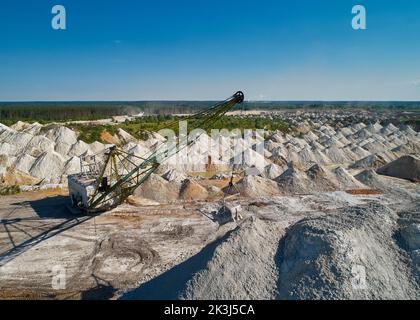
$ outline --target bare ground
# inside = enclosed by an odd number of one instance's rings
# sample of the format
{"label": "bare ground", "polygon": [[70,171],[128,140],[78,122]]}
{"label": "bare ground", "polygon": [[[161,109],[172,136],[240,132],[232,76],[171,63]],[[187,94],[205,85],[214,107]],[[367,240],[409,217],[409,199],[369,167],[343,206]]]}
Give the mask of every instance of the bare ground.
{"label": "bare ground", "polygon": [[[67,196],[56,191],[28,193],[3,197],[0,206],[0,298],[45,299],[249,299],[412,299],[419,298],[418,279],[418,251],[416,245],[419,208],[414,205],[419,194],[417,185],[405,185],[398,180],[399,188],[410,188],[410,198],[401,199],[400,194],[330,192],[291,196],[279,196],[235,199],[235,203],[242,206],[244,219],[238,223],[230,222],[223,224],[218,216],[222,204],[217,201],[193,201],[164,205],[151,202],[138,202],[133,205],[125,204],[110,212],[94,217],[75,217],[66,210]],[[355,291],[348,287],[353,278],[353,265],[365,267],[369,289]],[[65,270],[66,285],[64,289],[53,289],[56,266]]]}

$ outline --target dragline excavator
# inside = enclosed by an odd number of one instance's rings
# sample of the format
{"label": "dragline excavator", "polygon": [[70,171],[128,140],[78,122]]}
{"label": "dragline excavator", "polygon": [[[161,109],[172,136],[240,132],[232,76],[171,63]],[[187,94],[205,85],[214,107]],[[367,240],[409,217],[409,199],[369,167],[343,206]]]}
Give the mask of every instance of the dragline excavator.
{"label": "dragline excavator", "polygon": [[[67,176],[72,208],[88,213],[94,213],[108,210],[117,206],[127,199],[135,190],[149,178],[151,174],[157,170],[161,163],[168,159],[180,151],[183,147],[179,141],[169,147],[165,146],[158,147],[152,154],[140,157],[120,149],[115,146],[110,147],[105,153],[104,161],[99,165],[96,161],[96,156],[90,155],[81,158],[81,173]],[[244,102],[244,95],[240,90],[226,100],[218,103],[209,108],[187,117],[184,120],[188,121],[189,130],[199,128],[206,130],[236,105]],[[198,137],[188,142],[187,147],[196,142]]]}

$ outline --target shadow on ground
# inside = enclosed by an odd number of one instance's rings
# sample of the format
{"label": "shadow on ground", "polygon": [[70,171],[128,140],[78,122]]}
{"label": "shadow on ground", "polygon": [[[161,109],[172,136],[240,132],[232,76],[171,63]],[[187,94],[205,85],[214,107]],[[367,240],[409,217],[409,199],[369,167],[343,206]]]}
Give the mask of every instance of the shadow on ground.
{"label": "shadow on ground", "polygon": [[74,218],[74,217],[67,208],[66,206],[70,204],[70,198],[67,196],[54,196],[36,200],[24,201],[11,204],[17,206],[27,206],[31,207],[39,218],[44,219],[65,219]]}
{"label": "shadow on ground", "polygon": [[92,288],[81,293],[81,299],[84,300],[108,300],[112,298],[117,290],[108,282],[92,274],[92,276],[96,282],[96,286]]}
{"label": "shadow on ground", "polygon": [[176,266],[157,277],[141,285],[137,288],[123,294],[119,299],[124,300],[175,300],[179,299],[185,288],[187,282],[192,278],[194,274],[203,269],[206,268],[208,262],[212,259],[215,249],[230,236],[232,230],[221,238],[209,244],[197,254],[180,264]]}
{"label": "shadow on ground", "polygon": [[276,300],[285,300],[289,298],[287,294],[287,290],[285,288],[281,278],[282,270],[282,265],[284,262],[284,255],[285,245],[287,234],[280,239],[278,248],[274,258],[277,269],[279,271],[279,275],[277,281],[277,293]]}
{"label": "shadow on ground", "polygon": [[[31,206],[38,217],[33,217],[6,219],[0,220],[0,224],[6,231],[12,248],[0,253],[0,266],[2,266],[16,257],[39,243],[70,229],[94,217],[93,215],[89,216],[76,216],[70,213],[66,207],[69,202],[69,197],[63,196],[56,196],[37,200],[20,202],[11,204],[17,206]],[[44,219],[48,220],[57,219],[56,223],[48,222],[37,229],[38,233],[34,234],[28,232],[31,226],[27,224],[34,220],[40,220]],[[19,243],[15,243],[10,230],[26,233],[26,239]]]}

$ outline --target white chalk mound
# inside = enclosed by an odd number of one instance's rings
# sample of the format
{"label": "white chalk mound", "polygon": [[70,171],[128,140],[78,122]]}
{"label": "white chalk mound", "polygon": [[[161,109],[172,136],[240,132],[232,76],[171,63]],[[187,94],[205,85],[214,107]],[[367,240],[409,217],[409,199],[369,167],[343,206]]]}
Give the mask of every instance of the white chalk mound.
{"label": "white chalk mound", "polygon": [[364,206],[348,208],[343,213],[317,218],[311,218],[305,219],[291,227],[283,241],[280,255],[279,294],[278,299],[316,299],[419,299],[419,293],[411,270],[411,266],[401,253],[400,249],[393,239],[393,235],[398,227],[397,223],[398,217],[393,211],[386,207],[372,204]]}

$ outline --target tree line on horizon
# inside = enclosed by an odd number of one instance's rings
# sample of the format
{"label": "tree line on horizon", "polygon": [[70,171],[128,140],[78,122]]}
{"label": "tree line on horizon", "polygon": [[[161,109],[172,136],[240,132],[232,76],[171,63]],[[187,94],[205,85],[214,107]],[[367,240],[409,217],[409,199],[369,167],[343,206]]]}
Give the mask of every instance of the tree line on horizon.
{"label": "tree line on horizon", "polygon": [[[43,123],[55,121],[60,122],[82,120],[96,120],[121,115],[132,115],[142,112],[147,115],[156,115],[185,114],[194,113],[214,105],[215,101],[141,101],[137,102],[0,102],[0,122],[7,124],[13,123],[19,121],[37,121]],[[276,101],[270,102],[252,101],[248,101],[235,107],[234,110],[244,110],[262,109],[266,110],[306,108],[307,109],[335,109],[339,108],[348,109],[354,108],[375,109],[385,109],[402,111],[409,110],[420,110],[420,102],[298,102]]]}

